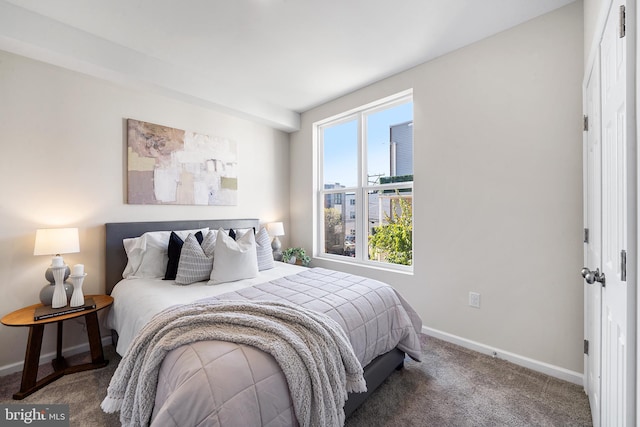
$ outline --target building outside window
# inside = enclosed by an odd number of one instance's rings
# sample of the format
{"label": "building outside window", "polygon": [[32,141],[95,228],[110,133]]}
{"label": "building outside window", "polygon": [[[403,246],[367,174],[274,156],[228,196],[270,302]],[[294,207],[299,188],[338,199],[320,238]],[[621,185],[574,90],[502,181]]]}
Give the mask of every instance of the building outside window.
{"label": "building outside window", "polygon": [[413,195],[413,106],[411,90],[324,120],[314,124],[318,151],[318,206],[317,219],[318,223],[317,252],[319,256],[368,264],[382,263],[390,267],[405,269],[412,265],[413,253],[412,237]]}

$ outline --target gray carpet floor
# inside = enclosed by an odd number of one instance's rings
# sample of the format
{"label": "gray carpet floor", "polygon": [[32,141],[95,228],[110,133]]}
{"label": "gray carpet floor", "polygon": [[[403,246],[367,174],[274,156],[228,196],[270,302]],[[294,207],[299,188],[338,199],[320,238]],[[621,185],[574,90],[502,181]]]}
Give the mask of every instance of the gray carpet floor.
{"label": "gray carpet floor", "polygon": [[[421,363],[407,361],[403,370],[394,373],[346,422],[346,427],[375,426],[453,426],[592,426],[588,400],[582,387],[544,375],[499,359],[488,356],[430,337],[422,335],[423,359]],[[109,381],[120,359],[112,347],[104,348],[110,365],[102,369],[67,375],[20,401],[12,401],[12,396],[19,388],[21,373],[0,377],[0,403],[41,403],[45,404],[66,403],[70,405],[70,426],[119,426],[118,415],[102,413],[99,405],[105,395]],[[86,356],[79,355],[69,359],[75,364]],[[38,376],[44,376],[50,368],[43,365]]]}

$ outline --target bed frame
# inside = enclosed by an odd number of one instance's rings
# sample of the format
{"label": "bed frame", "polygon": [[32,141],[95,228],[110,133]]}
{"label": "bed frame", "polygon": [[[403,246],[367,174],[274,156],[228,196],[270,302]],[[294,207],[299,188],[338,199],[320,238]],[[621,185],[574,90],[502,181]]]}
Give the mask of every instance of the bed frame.
{"label": "bed frame", "polygon": [[[214,231],[220,228],[229,229],[255,228],[259,230],[259,219],[223,219],[221,220],[191,220],[143,222],[106,223],[106,291],[109,295],[114,287],[122,278],[122,274],[127,262],[127,258],[122,241],[126,238],[137,237],[148,231],[165,231],[203,228],[208,227]],[[391,373],[402,368],[404,363],[405,353],[395,348],[389,352],[379,356],[364,368],[364,375],[367,385],[367,393],[350,393],[344,408],[346,417],[350,415]]]}

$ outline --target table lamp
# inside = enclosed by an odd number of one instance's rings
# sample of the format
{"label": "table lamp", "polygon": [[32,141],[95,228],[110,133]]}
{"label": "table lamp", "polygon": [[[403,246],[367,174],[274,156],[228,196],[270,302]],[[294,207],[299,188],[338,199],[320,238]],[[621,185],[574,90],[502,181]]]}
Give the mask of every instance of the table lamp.
{"label": "table lamp", "polygon": [[[61,254],[74,253],[79,252],[79,240],[77,228],[59,228],[55,229],[37,229],[34,250],[34,256],[43,255],[53,255],[51,264],[47,269],[45,273],[45,278],[50,282],[40,291],[40,299],[43,305],[50,305],[54,308],[65,307],[73,292],[73,286],[65,282],[70,274],[70,269],[63,261]],[[64,304],[60,293],[62,292],[64,295]],[[53,302],[55,293],[57,297],[55,303]],[[56,292],[56,284],[58,284],[58,292]]]}
{"label": "table lamp", "polygon": [[277,237],[285,235],[283,224],[282,222],[274,222],[267,224],[267,230],[270,235],[273,236],[272,244],[271,244],[273,252],[274,259],[278,261],[282,261],[281,243]]}

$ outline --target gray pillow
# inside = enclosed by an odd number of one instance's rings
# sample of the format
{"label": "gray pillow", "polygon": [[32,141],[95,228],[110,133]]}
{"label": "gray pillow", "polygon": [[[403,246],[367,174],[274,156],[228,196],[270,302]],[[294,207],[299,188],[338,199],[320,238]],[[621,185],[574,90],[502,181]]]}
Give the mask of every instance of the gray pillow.
{"label": "gray pillow", "polygon": [[204,238],[201,245],[193,234],[189,234],[182,247],[175,281],[177,284],[186,285],[200,281],[208,280],[210,276],[213,264],[214,249],[216,240],[216,233],[210,230]]}
{"label": "gray pillow", "polygon": [[271,239],[266,229],[262,228],[256,236],[256,246],[257,256],[258,270],[261,271],[273,268],[275,267],[272,248],[271,245]]}

